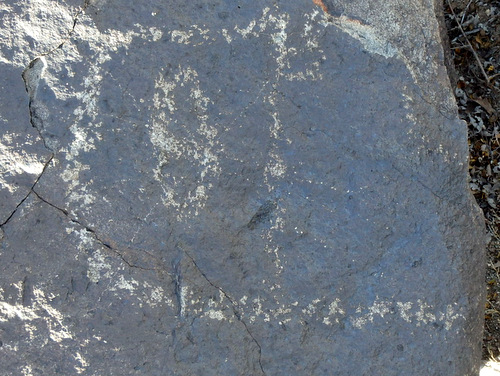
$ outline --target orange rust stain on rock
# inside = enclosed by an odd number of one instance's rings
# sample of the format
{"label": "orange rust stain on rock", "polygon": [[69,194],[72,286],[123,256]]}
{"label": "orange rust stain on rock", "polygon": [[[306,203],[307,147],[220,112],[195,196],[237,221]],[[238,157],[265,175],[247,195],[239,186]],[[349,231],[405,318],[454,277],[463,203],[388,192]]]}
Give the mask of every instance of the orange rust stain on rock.
{"label": "orange rust stain on rock", "polygon": [[314,4],[320,6],[326,14],[327,12],[328,14],[328,9],[326,5],[324,4],[323,0],[312,0]]}

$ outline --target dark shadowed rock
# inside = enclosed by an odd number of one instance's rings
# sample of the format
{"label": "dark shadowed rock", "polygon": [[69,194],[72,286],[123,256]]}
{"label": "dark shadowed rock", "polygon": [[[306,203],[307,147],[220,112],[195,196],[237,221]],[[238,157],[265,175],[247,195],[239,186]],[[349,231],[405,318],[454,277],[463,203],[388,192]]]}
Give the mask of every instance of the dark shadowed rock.
{"label": "dark shadowed rock", "polygon": [[0,102],[0,228],[0,367],[6,375],[386,375],[478,375],[482,326],[483,220],[467,188],[467,137],[465,124],[458,120],[445,66],[433,1],[224,1],[46,1],[30,2],[7,0],[0,8],[0,58],[2,98]]}

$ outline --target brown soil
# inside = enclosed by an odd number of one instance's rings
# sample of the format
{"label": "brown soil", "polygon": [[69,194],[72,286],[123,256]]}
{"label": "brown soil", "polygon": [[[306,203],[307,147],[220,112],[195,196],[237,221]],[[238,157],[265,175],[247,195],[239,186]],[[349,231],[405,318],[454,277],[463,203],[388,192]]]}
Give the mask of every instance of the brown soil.
{"label": "brown soil", "polygon": [[485,283],[487,290],[487,302],[485,308],[485,324],[483,350],[483,359],[500,360],[500,211],[499,207],[500,195],[500,0],[444,0],[444,9],[452,56],[459,82],[453,83],[460,116],[468,124],[470,157],[469,170],[471,178],[470,187],[479,205],[483,209],[488,230],[491,237],[487,249],[488,260]]}

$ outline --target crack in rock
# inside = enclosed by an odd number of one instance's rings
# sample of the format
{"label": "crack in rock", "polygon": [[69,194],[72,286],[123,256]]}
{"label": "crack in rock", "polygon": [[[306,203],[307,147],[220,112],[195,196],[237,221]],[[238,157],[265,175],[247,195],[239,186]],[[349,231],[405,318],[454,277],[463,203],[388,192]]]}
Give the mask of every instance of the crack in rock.
{"label": "crack in rock", "polygon": [[78,10],[73,17],[73,22],[72,26],[67,33],[66,37],[63,38],[57,45],[57,46],[41,54],[41,56],[46,56],[52,53],[56,50],[62,48],[64,45],[71,37],[74,33],[79,18],[86,10],[89,6],[90,4],[90,0],[84,0],[82,5]]}
{"label": "crack in rock", "polygon": [[186,254],[193,264],[198,271],[209,284],[216,289],[222,293],[224,297],[228,299],[232,306],[233,313],[239,322],[241,322],[249,336],[250,336],[257,347],[259,356],[258,359],[259,366],[263,375],[266,375],[262,365],[262,348],[260,344],[251,332],[248,326],[241,316],[240,312],[238,308],[238,304],[219,286],[212,282],[207,276],[200,268],[193,257],[185,250],[183,248],[182,251]]}
{"label": "crack in rock", "polygon": [[47,66],[47,62],[43,56],[40,56],[31,61],[27,68],[23,71],[22,76],[29,99],[29,104],[30,122],[32,127],[36,129],[46,149],[50,150],[53,154],[54,151],[49,147],[43,135],[43,119],[46,118],[46,114],[48,110],[42,103],[37,103],[36,98],[40,80]]}
{"label": "crack in rock", "polygon": [[179,317],[183,317],[185,313],[185,298],[182,289],[183,278],[180,261],[179,259],[178,261],[173,263],[173,274],[172,278],[174,283],[174,293],[176,297],[178,309],[177,313]]}
{"label": "crack in rock", "polygon": [[[77,224],[88,232],[105,248],[111,251],[120,257],[124,263],[131,267],[146,270],[157,270],[153,268],[147,268],[136,265],[127,260],[124,255],[113,246],[99,237],[95,230],[83,224],[69,215],[68,211],[59,207],[45,199],[38,193],[34,189],[48,165],[55,155],[55,151],[47,142],[43,134],[44,130],[44,121],[47,117],[48,109],[41,103],[37,101],[37,93],[40,82],[47,67],[47,62],[45,57],[61,47],[70,39],[74,32],[79,18],[90,4],[90,0],[84,0],[83,4],[73,17],[73,23],[71,29],[67,32],[67,36],[55,47],[43,53],[38,57],[32,60],[22,73],[22,76],[29,99],[30,124],[36,129],[46,149],[51,150],[51,157],[46,163],[41,174],[38,177],[28,193],[20,202],[4,223],[0,224],[0,229],[11,219],[18,209],[32,193],[36,195],[38,199],[62,213],[73,223]],[[146,252],[150,256],[154,258],[150,253]]]}
{"label": "crack in rock", "polygon": [[[130,267],[149,271],[155,271],[158,269],[152,268],[148,268],[137,265],[131,262],[115,247],[110,244],[110,242],[104,240],[99,236],[95,230],[79,221],[71,216],[67,210],[61,208],[42,197],[37,191],[32,188],[30,194],[32,193],[41,201],[65,215],[69,221],[81,227],[91,234],[99,244],[100,244],[106,249],[112,252],[116,255],[126,264]],[[28,194],[25,199],[30,195]]]}
{"label": "crack in rock", "polygon": [[45,163],[41,173],[39,175],[36,179],[34,183],[32,185],[29,191],[23,199],[17,204],[15,208],[12,212],[3,223],[0,223],[0,228],[1,228],[7,224],[31,194],[41,178],[44,173],[53,159],[55,154],[51,154],[49,158]]}
{"label": "crack in rock", "polygon": [[48,110],[41,102],[37,102],[36,99],[39,83],[47,66],[47,62],[45,57],[59,49],[70,39],[74,32],[79,18],[88,7],[90,3],[90,0],[85,0],[80,8],[73,17],[73,24],[67,34],[57,46],[41,54],[30,62],[21,74],[29,97],[29,103],[30,123],[37,131],[45,147],[52,152],[54,152],[53,148],[48,145],[44,136],[43,137],[44,126],[43,121],[47,118]]}
{"label": "crack in rock", "polygon": [[437,193],[430,187],[424,183],[417,177],[412,175],[410,176],[404,173],[392,163],[391,166],[392,164],[393,169],[399,173],[404,179],[410,178],[412,180],[416,182],[438,199],[441,201],[452,201],[449,199],[447,200],[443,197]]}
{"label": "crack in rock", "polygon": [[30,124],[36,129],[46,149],[52,152],[49,159],[45,164],[42,172],[37,178],[27,194],[19,203],[14,210],[4,222],[0,224],[0,228],[7,224],[21,206],[32,193],[36,195],[38,199],[62,213],[73,223],[77,224],[93,235],[94,238],[105,248],[113,252],[121,258],[129,267],[147,270],[157,270],[152,268],[145,268],[130,262],[114,247],[99,237],[95,230],[83,224],[77,220],[71,217],[67,211],[55,205],[44,198],[38,193],[34,189],[43,174],[55,155],[53,150],[47,143],[43,134],[44,128],[43,120],[46,116],[45,112],[49,111],[42,104],[36,102],[37,93],[40,81],[47,67],[46,56],[61,48],[71,37],[75,30],[79,17],[83,14],[90,4],[90,0],[84,0],[83,4],[74,15],[72,25],[66,36],[53,48],[43,53],[39,56],[32,60],[22,73],[22,77],[29,97]]}

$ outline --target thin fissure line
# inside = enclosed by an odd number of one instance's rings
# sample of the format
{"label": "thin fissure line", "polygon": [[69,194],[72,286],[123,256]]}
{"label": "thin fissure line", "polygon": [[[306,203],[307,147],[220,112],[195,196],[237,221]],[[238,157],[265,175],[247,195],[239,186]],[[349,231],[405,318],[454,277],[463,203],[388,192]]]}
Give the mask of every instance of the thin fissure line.
{"label": "thin fissure line", "polygon": [[260,344],[253,335],[249,329],[245,321],[241,318],[241,314],[239,312],[237,303],[220,287],[212,282],[207,276],[200,268],[193,257],[185,250],[183,249],[181,250],[187,255],[194,265],[199,272],[210,285],[218,290],[228,299],[232,306],[233,312],[239,322],[241,322],[245,328],[245,329],[248,334],[252,339],[258,348],[259,357],[258,358],[259,366],[263,375],[266,375],[262,365],[261,359],[262,355],[262,348]]}
{"label": "thin fissure line", "polygon": [[36,195],[36,193],[34,190],[35,187],[48,167],[48,166],[53,159],[54,157],[54,156],[53,152],[47,162],[45,162],[44,166],[41,172],[32,185],[29,191],[25,197],[16,205],[16,207],[4,222],[0,224],[0,228],[4,226],[10,221],[17,211],[27,199],[31,194],[33,191]]}
{"label": "thin fissure line", "polygon": [[56,47],[54,47],[43,53],[39,56],[46,56],[52,53],[56,50],[61,48],[71,37],[74,33],[79,17],[83,14],[90,4],[90,0],[84,0],[83,4],[73,17],[73,24],[70,30],[68,31],[66,36],[58,43]]}
{"label": "thin fissure line", "polygon": [[152,271],[157,269],[147,268],[134,264],[130,262],[115,248],[105,241],[100,238],[95,230],[89,227],[77,220],[71,217],[68,211],[64,209],[59,207],[42,197],[39,193],[32,189],[32,191],[37,197],[41,201],[62,213],[73,223],[83,228],[93,236],[96,240],[99,243],[105,248],[111,251],[117,255],[122,261],[130,267],[139,269],[144,270]]}

